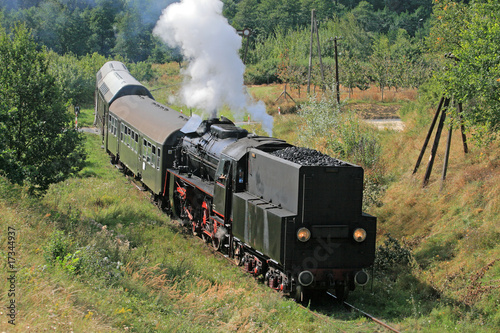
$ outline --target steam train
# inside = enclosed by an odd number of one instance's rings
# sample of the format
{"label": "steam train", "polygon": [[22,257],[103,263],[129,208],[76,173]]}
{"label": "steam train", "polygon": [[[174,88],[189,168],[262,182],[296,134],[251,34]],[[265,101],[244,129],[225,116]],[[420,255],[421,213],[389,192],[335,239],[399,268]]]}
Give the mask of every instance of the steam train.
{"label": "steam train", "polygon": [[276,138],[253,135],[223,117],[204,120],[198,116],[189,117],[155,101],[151,93],[130,74],[123,63],[112,61],[105,64],[97,73],[95,122],[99,129],[105,149],[110,154],[112,163],[118,163],[150,190],[157,205],[188,226],[193,234],[200,236],[255,276],[262,278],[269,287],[288,294],[303,303],[316,291],[331,290],[342,300],[357,285],[365,285],[370,277],[364,270],[373,263],[375,252],[376,218],[362,212],[363,168],[324,155],[319,157],[328,163],[313,163],[301,160],[309,150],[296,147]]}

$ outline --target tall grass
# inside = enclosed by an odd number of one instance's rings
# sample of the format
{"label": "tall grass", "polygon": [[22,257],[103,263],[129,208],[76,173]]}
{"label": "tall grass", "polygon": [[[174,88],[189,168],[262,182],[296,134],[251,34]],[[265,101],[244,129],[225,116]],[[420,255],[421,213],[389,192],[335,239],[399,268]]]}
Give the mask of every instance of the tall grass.
{"label": "tall grass", "polygon": [[[0,177],[0,224],[2,231],[13,225],[18,231],[18,260],[17,287],[19,292],[17,321],[15,327],[7,323],[8,318],[2,309],[0,319],[0,330],[10,332],[127,332],[263,332],[299,331],[308,332],[330,332],[357,327],[366,332],[373,331],[374,326],[354,318],[344,321],[315,316],[288,299],[282,297],[222,258],[213,255],[210,249],[198,239],[193,237],[149,202],[149,194],[140,191],[111,164],[101,147],[98,136],[87,135],[89,158],[87,167],[76,177],[53,186],[43,199],[30,198],[23,189],[10,185]],[[0,301],[7,305],[6,269],[2,269]],[[2,258],[6,256],[6,247],[1,247]]]}
{"label": "tall grass", "polygon": [[[422,183],[427,164],[427,157],[423,161],[418,173],[411,175],[436,106],[420,102],[407,105],[401,112],[406,125],[405,132],[391,134],[383,139],[383,157],[387,170],[393,174],[394,178],[381,200],[383,205],[371,209],[372,214],[378,216],[380,236],[388,233],[405,242],[414,254],[414,262],[409,272],[415,280],[432,288],[435,295],[435,304],[430,312],[415,319],[415,323],[423,330],[443,325],[445,331],[459,329],[461,323],[469,323],[462,330],[481,332],[497,331],[500,326],[500,316],[496,310],[500,293],[500,246],[498,242],[500,235],[500,210],[499,193],[500,174],[497,169],[500,165],[499,142],[493,142],[486,146],[469,141],[470,152],[464,155],[460,134],[455,131],[451,144],[450,158],[446,180],[441,180],[445,147],[446,128],[443,133],[429,185],[422,188]],[[429,156],[430,145],[425,156]]]}

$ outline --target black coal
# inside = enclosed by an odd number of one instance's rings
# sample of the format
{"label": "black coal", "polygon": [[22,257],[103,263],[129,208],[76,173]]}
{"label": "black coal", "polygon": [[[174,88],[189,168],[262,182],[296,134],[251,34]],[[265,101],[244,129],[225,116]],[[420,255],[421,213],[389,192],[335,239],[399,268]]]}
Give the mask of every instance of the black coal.
{"label": "black coal", "polygon": [[287,148],[275,151],[270,154],[295,163],[306,166],[340,166],[347,165],[346,163],[336,159],[312,149],[300,147],[296,147],[292,146]]}

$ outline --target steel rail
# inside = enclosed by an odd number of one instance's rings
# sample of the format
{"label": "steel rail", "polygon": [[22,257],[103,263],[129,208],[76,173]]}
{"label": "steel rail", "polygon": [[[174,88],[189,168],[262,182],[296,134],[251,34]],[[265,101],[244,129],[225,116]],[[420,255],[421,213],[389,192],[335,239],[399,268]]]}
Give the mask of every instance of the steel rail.
{"label": "steel rail", "polygon": [[[348,303],[344,301],[343,300],[343,304],[359,312],[368,318],[380,325],[394,332],[399,333],[401,332],[395,329],[378,319]],[[337,297],[329,292],[327,292],[328,295],[335,298],[335,299],[339,299]]]}

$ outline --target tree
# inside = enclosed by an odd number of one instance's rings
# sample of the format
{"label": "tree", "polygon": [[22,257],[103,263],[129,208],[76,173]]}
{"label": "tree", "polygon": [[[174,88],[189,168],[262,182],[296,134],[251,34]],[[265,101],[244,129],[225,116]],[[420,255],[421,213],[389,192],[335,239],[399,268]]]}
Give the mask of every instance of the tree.
{"label": "tree", "polygon": [[353,93],[353,89],[357,87],[361,90],[365,90],[369,88],[369,80],[366,69],[364,64],[363,64],[355,58],[350,55],[347,50],[339,59],[340,64],[339,68],[340,72],[340,76],[339,80],[342,85],[348,89],[348,97],[351,98],[351,94]]}
{"label": "tree", "polygon": [[438,77],[448,95],[453,96],[455,100],[464,104],[464,111],[462,115],[469,124],[484,129],[492,134],[497,133],[500,129],[500,43],[500,12],[498,8],[498,1],[486,0],[472,3],[466,6],[449,1],[445,1],[437,7],[434,16],[436,24],[431,35],[438,43],[438,50],[451,52],[452,59],[448,59],[445,70],[440,73]]}
{"label": "tree", "polygon": [[0,87],[0,134],[0,173],[12,182],[28,186],[30,193],[43,194],[51,184],[65,179],[82,168],[85,157],[81,135],[74,129],[70,128],[72,117],[65,106],[54,78],[48,71],[48,64],[44,53],[39,52],[31,34],[24,26],[17,26],[12,36],[7,34],[0,25]]}
{"label": "tree", "polygon": [[117,13],[122,10],[121,2],[112,0],[99,0],[95,8],[88,9],[83,13],[89,25],[89,29],[91,33],[88,39],[88,44],[90,51],[97,52],[105,56],[111,55],[111,51],[115,43],[115,39],[114,24]]}
{"label": "tree", "polygon": [[113,52],[115,55],[119,55],[131,61],[138,62],[147,60],[154,45],[151,30],[153,29],[146,30],[142,21],[138,8],[130,8],[126,11],[124,11],[119,14],[116,19],[117,25],[117,30],[116,43]]}
{"label": "tree", "polygon": [[383,102],[384,92],[384,88],[388,85],[390,77],[390,69],[392,65],[392,61],[390,51],[389,42],[388,38],[384,35],[380,35],[374,42],[373,47],[373,53],[371,57],[370,62],[372,68],[372,72],[373,78],[379,87],[381,92],[381,99]]}

